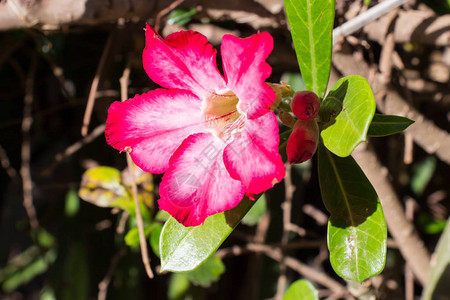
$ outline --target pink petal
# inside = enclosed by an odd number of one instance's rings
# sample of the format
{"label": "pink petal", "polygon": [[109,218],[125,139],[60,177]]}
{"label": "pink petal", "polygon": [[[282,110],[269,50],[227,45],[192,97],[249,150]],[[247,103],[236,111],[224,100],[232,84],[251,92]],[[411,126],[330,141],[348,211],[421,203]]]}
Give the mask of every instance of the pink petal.
{"label": "pink petal", "polygon": [[184,141],[174,154],[170,160],[170,166],[164,176],[160,186],[160,200],[158,201],[160,209],[167,211],[181,223],[185,226],[196,226],[202,224],[208,216],[225,211],[234,207],[239,203],[245,194],[245,190],[240,182],[231,178],[226,169],[223,162],[223,150],[224,144],[222,140],[210,134],[200,133],[191,136]]}
{"label": "pink petal", "polygon": [[224,149],[224,162],[232,178],[236,179],[241,181],[247,190],[247,195],[258,194],[272,187],[275,183],[279,182],[284,178],[285,170],[278,149],[279,140],[277,119],[272,111],[257,119],[253,120],[246,120],[244,130],[236,134],[233,141]]}
{"label": "pink petal", "polygon": [[130,147],[133,160],[139,167],[148,172],[155,173],[162,173],[168,168],[170,157],[185,138],[194,133],[206,131],[201,111],[201,100],[188,91],[157,89],[141,95],[137,95],[133,98],[124,102],[114,102],[109,109],[105,133],[108,144],[121,151],[126,151],[126,147]]}
{"label": "pink petal", "polygon": [[222,90],[225,88],[225,82],[216,65],[216,50],[208,43],[207,38],[198,32],[190,31],[182,31],[171,34],[164,40],[156,33],[154,29],[147,24],[146,33],[146,46],[143,53],[143,65],[148,75],[153,81],[166,88],[177,88],[191,91],[200,98],[204,98],[208,96],[210,92]]}
{"label": "pink petal", "polygon": [[238,96],[239,100],[238,108],[241,113],[246,112],[247,118],[254,119],[268,112],[272,103],[275,101],[276,94],[264,81],[271,75],[271,67],[265,61],[273,49],[273,39],[269,33],[264,32],[253,35],[249,38],[243,39],[230,35],[225,35],[222,40],[222,56],[225,75],[227,82],[227,87],[231,90]]}

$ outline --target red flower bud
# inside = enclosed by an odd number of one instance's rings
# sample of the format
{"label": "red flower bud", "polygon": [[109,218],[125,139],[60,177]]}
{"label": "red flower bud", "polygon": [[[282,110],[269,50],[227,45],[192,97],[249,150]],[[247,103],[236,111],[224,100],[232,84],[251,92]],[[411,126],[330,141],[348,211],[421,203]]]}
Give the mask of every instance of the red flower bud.
{"label": "red flower bud", "polygon": [[292,100],[291,105],[292,110],[296,117],[298,117],[300,120],[307,121],[314,119],[317,115],[319,111],[320,107],[320,101],[318,97],[314,92],[308,91],[301,91],[295,93]]}
{"label": "red flower bud", "polygon": [[307,121],[298,120],[295,124],[292,132],[288,140],[286,149],[289,163],[294,164],[298,164],[308,160],[313,156],[316,151],[319,135],[319,128],[315,120]]}

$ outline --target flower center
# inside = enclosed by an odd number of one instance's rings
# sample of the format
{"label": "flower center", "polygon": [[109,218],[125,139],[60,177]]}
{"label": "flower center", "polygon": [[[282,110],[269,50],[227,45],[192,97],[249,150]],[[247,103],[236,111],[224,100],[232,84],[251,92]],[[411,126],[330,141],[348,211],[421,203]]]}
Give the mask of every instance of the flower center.
{"label": "flower center", "polygon": [[239,101],[238,97],[231,91],[229,91],[224,94],[211,93],[211,96],[204,100],[202,107],[203,114],[208,126],[217,136],[222,137],[229,134],[227,128],[237,120],[241,116],[236,107]]}

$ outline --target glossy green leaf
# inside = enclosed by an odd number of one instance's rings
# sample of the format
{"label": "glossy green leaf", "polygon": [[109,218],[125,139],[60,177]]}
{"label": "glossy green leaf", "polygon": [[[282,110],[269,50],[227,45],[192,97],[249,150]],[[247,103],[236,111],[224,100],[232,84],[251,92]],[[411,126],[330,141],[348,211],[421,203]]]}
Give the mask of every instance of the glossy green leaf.
{"label": "glossy green leaf", "polygon": [[283,300],[319,300],[318,293],[317,289],[312,285],[312,283],[307,280],[303,279],[299,280],[298,280],[291,284],[283,298]]}
{"label": "glossy green leaf", "polygon": [[191,227],[185,227],[173,218],[170,218],[165,224],[162,231],[160,241],[161,267],[161,271],[169,271],[180,272],[193,270],[213,254],[233,230],[248,211],[249,211],[255,202],[245,197],[238,206],[230,210],[208,217],[202,225]]}
{"label": "glossy green leaf", "polygon": [[193,284],[202,286],[203,287],[209,287],[213,283],[219,280],[220,276],[225,272],[225,266],[220,258],[216,255],[212,255],[212,256],[208,258],[205,262],[195,269],[186,273],[189,279]]}
{"label": "glossy green leaf", "polygon": [[327,123],[325,127],[321,132],[321,136],[324,144],[331,152],[341,157],[345,157],[351,154],[355,147],[361,142],[366,140],[367,132],[375,112],[375,100],[371,89],[366,79],[360,76],[355,75],[342,78],[334,85],[321,105],[320,116],[321,120]]}
{"label": "glossy green leaf", "polygon": [[330,214],[327,237],[331,263],[336,273],[344,278],[360,282],[381,272],[385,266],[386,253],[387,229],[381,205],[376,192],[358,165],[352,157],[341,158],[334,155],[321,144],[318,151],[318,167],[320,187],[323,201]]}
{"label": "glossy green leaf", "polygon": [[332,38],[332,32],[334,21],[334,0],[306,0],[302,1],[290,0],[285,0],[285,7],[300,68],[307,90],[313,91],[322,98],[326,90],[330,72],[331,62]]}
{"label": "glossy green leaf", "polygon": [[266,201],[265,194],[263,194],[256,202],[253,206],[244,217],[241,222],[246,225],[252,226],[257,224],[259,221],[261,217],[265,212],[267,207],[266,206]]}
{"label": "glossy green leaf", "polygon": [[386,136],[402,132],[404,130],[414,123],[414,121],[404,117],[392,115],[375,114],[369,127],[367,135],[373,137],[379,137]]}
{"label": "glossy green leaf", "polygon": [[447,225],[445,229],[440,238],[433,255],[432,264],[429,278],[427,283],[423,291],[422,300],[447,299],[450,294],[450,284],[449,286],[450,278],[450,217],[447,221]]}

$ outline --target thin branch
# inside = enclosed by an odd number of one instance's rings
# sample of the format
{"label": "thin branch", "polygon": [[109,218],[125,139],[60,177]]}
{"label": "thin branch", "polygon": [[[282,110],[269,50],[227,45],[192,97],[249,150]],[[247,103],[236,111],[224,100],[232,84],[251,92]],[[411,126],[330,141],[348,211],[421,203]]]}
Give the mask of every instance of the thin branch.
{"label": "thin branch", "polygon": [[333,45],[336,44],[340,36],[346,36],[352,34],[366,25],[394,9],[410,0],[386,0],[371,8],[333,30]]}
{"label": "thin branch", "polygon": [[16,181],[18,178],[18,174],[15,168],[11,166],[11,164],[6,151],[0,144],[0,162],[2,166],[5,170],[8,175],[11,179],[11,180]]}
{"label": "thin branch", "polygon": [[126,253],[126,247],[122,247],[114,256],[111,261],[109,268],[105,276],[101,282],[98,285],[99,290],[97,299],[100,300],[106,300],[108,286],[109,286],[110,282],[120,260]]}
{"label": "thin branch", "polygon": [[[288,243],[290,230],[291,221],[292,203],[293,196],[296,188],[292,183],[291,172],[291,166],[288,162],[286,165],[286,174],[284,179],[285,189],[285,200],[282,205],[283,215],[283,228],[281,240],[281,244],[284,245]],[[277,291],[273,299],[280,300],[283,296],[285,291],[285,287],[287,282],[286,271],[286,265],[284,261],[285,254],[283,250],[282,252],[283,256],[280,262],[280,267],[277,285]]]}
{"label": "thin branch", "polygon": [[167,14],[173,10],[182,3],[185,1],[183,0],[176,0],[167,7],[161,10],[157,15],[155,19],[155,31],[158,32],[160,28],[160,24],[161,20],[162,17]]}
{"label": "thin branch", "polygon": [[83,122],[81,130],[81,135],[86,137],[90,121],[95,101],[98,87],[101,75],[107,59],[110,48],[111,48],[113,33],[110,33],[99,62],[91,87],[87,102],[86,107],[85,113],[83,118]]}
{"label": "thin branch", "polygon": [[49,176],[60,163],[78,151],[84,146],[90,143],[98,137],[103,133],[105,129],[106,124],[101,124],[96,127],[90,134],[78,141],[71,145],[62,152],[57,154],[52,164],[41,174],[44,176]]}
{"label": "thin branch", "polygon": [[30,168],[31,145],[30,136],[30,131],[33,120],[32,115],[32,109],[34,98],[34,83],[38,59],[36,54],[34,54],[31,59],[30,68],[25,83],[25,93],[22,126],[21,164],[20,173],[22,178],[23,200],[23,205],[26,211],[30,224],[32,230],[36,232],[39,228],[39,224],[36,211],[33,202],[33,198],[32,191],[33,185]]}
{"label": "thin branch", "polygon": [[[126,156],[128,168],[129,175],[131,179],[132,191],[133,197],[135,204],[135,211],[139,236],[140,243],[141,255],[145,268],[147,274],[149,278],[153,278],[154,276],[153,272],[150,266],[150,261],[148,253],[147,243],[144,230],[144,226],[142,217],[138,195],[138,191],[134,173],[136,173],[132,170],[136,167],[131,158],[130,152],[133,150],[129,146],[126,150]],[[128,83],[130,72],[130,67],[128,62],[126,68],[125,68],[122,76],[119,81],[120,81],[121,93],[121,100],[123,101],[127,100],[128,96]]]}
{"label": "thin branch", "polygon": [[134,173],[132,169],[134,166],[134,162],[133,164],[132,160],[128,150],[126,154],[127,157],[127,161],[129,173],[130,178],[132,178],[132,191],[135,204],[136,217],[139,235],[140,244],[141,252],[142,259],[145,267],[146,272],[149,278],[153,278],[154,276],[150,266],[150,260],[148,255],[148,251],[147,244],[144,231],[143,219],[142,218],[138,196],[138,192],[136,183],[134,179]]}

